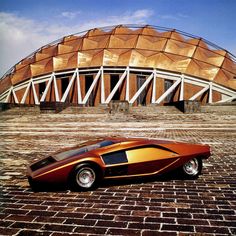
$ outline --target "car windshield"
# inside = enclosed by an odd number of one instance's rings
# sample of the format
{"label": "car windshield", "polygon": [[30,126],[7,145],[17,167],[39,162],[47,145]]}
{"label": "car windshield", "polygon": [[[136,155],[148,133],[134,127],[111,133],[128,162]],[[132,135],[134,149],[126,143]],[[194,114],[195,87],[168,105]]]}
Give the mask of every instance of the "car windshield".
{"label": "car windshield", "polygon": [[69,150],[64,152],[58,153],[53,156],[56,160],[63,160],[69,157],[73,157],[73,156],[82,154],[93,150],[99,148],[107,146],[114,144],[115,143],[110,140],[105,140],[98,143],[93,144]]}

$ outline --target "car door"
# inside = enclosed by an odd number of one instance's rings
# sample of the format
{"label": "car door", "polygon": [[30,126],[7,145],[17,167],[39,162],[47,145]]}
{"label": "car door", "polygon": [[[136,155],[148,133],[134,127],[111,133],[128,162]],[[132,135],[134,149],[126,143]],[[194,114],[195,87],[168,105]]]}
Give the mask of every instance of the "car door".
{"label": "car door", "polygon": [[161,171],[176,161],[177,158],[179,157],[178,154],[164,148],[156,146],[146,146],[142,147],[139,147],[127,150],[126,149],[126,154],[128,162],[128,175],[134,175],[153,174],[157,173],[156,174],[160,171]]}
{"label": "car door", "polygon": [[109,152],[108,153],[101,155],[102,159],[106,166],[105,174],[105,178],[112,178],[116,176],[126,176],[128,173],[128,161],[127,157],[126,152],[125,150],[121,150],[117,151]]}

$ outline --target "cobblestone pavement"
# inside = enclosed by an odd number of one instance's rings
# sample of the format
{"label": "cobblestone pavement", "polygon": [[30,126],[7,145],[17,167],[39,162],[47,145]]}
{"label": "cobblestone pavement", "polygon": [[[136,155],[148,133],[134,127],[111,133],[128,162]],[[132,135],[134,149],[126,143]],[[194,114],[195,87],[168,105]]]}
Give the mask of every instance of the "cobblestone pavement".
{"label": "cobblestone pavement", "polygon": [[[71,114],[64,112],[60,114],[40,114],[36,111],[26,112],[15,109],[0,113],[0,235],[124,235],[236,235],[236,153],[235,149],[236,139],[236,115],[235,110],[228,113],[223,112],[198,114],[191,115],[175,113],[171,115],[164,113],[146,114],[142,110],[131,115],[87,114]],[[31,162],[63,147],[69,147],[95,137],[103,137],[112,135],[176,139],[184,141],[206,143],[210,145],[212,150],[212,156],[205,161],[202,175],[196,180],[182,180],[169,177],[162,178],[142,179],[138,181],[115,181],[105,183],[95,191],[89,192],[75,192],[65,189],[43,192],[32,192],[25,177],[26,165]]]}

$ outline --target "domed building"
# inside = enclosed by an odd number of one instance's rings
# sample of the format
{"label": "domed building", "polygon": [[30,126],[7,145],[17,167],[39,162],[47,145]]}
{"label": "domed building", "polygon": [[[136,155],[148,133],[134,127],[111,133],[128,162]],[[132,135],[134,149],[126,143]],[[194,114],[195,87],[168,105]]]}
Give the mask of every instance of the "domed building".
{"label": "domed building", "polygon": [[201,38],[180,31],[160,27],[150,26],[119,25],[113,27],[97,28],[84,32],[68,36],[40,48],[11,68],[0,80],[0,102],[5,103],[34,104],[38,105],[42,102],[62,102],[88,106],[97,106],[101,104],[107,104],[112,100],[125,100],[134,106],[140,105],[161,104],[184,100],[199,100],[203,104],[207,103],[228,102],[236,100],[236,57],[225,50]]}

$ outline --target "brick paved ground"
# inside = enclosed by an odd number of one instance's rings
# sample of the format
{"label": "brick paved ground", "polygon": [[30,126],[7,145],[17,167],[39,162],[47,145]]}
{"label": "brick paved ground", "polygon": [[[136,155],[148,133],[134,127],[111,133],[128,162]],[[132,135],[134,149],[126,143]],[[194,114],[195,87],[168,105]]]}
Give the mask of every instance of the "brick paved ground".
{"label": "brick paved ground", "polygon": [[[231,107],[226,111],[219,111],[193,115],[181,114],[175,111],[161,110],[157,112],[151,107],[147,115],[147,110],[137,109],[127,116],[110,115],[97,111],[98,114],[79,113],[70,109],[60,114],[40,114],[33,109],[27,111],[15,109],[0,113],[0,231],[0,235],[98,235],[180,235],[236,235],[236,153],[235,149],[236,131],[236,116],[235,107]],[[209,143],[212,148],[212,157],[204,163],[203,174],[195,181],[174,179],[169,176],[162,178],[143,179],[138,181],[118,182],[120,181],[107,182],[95,191],[83,193],[70,191],[66,189],[44,192],[32,193],[25,176],[25,170],[28,163],[62,147],[71,146],[94,137],[103,137],[108,135],[137,136],[159,138],[168,138],[193,142]],[[172,115],[165,113],[170,111]]]}

